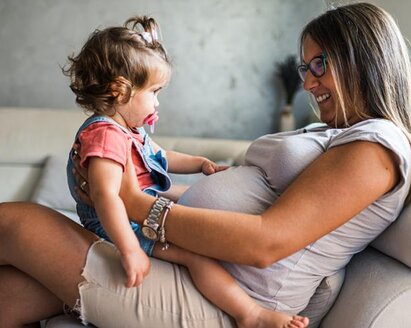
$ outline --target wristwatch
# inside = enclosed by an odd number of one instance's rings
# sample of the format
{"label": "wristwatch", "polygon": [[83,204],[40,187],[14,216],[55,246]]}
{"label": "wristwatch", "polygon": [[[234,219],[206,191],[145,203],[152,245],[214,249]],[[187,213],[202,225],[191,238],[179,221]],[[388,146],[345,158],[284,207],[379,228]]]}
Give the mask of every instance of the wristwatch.
{"label": "wristwatch", "polygon": [[149,213],[148,217],[144,220],[143,225],[141,229],[143,235],[148,239],[156,241],[160,239],[160,232],[161,224],[160,219],[165,207],[167,207],[172,201],[164,197],[158,197],[154,203]]}

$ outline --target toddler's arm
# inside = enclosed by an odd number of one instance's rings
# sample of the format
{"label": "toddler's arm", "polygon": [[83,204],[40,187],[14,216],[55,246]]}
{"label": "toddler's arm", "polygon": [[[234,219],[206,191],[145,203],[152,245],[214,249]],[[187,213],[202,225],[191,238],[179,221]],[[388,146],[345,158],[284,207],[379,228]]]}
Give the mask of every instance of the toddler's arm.
{"label": "toddler's arm", "polygon": [[150,263],[145,253],[140,247],[138,240],[130,226],[127,214],[123,202],[119,196],[119,192],[122,176],[122,167],[117,163],[108,159],[93,157],[89,161],[88,171],[90,192],[91,199],[93,200],[95,208],[103,227],[113,242],[117,247],[121,255],[122,263],[127,275],[127,281],[126,286],[131,287],[138,286],[147,274],[149,270]]}
{"label": "toddler's arm", "polygon": [[[207,175],[209,175],[226,169],[230,166],[222,166],[218,165],[214,162],[204,157],[200,156],[195,156],[174,151],[165,151],[168,162],[168,172],[172,173],[183,174],[197,173],[201,172]],[[150,140],[151,144],[156,152],[162,148],[152,140]]]}
{"label": "toddler's arm", "polygon": [[168,171],[172,173],[181,173],[185,174],[202,172],[206,175],[210,175],[228,168],[228,166],[221,166],[210,160],[204,157],[198,156],[194,156],[178,152],[172,151],[166,151],[166,155],[169,165]]}

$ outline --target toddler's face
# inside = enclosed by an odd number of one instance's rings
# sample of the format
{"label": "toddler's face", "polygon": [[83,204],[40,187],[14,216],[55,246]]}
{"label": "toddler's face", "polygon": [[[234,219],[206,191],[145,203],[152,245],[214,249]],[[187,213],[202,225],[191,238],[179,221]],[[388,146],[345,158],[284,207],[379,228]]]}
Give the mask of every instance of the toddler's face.
{"label": "toddler's face", "polygon": [[125,122],[129,128],[140,127],[149,122],[156,116],[156,108],[159,106],[158,95],[163,86],[163,83],[154,83],[146,87],[146,88],[138,90],[134,90],[130,99],[128,103],[123,106],[119,111]]}

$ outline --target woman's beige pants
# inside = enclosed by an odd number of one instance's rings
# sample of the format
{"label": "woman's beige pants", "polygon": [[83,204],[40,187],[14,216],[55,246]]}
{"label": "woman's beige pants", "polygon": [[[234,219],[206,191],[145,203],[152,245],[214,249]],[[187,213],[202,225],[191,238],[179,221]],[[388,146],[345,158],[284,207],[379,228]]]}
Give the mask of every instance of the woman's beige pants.
{"label": "woman's beige pants", "polygon": [[157,259],[151,259],[151,271],[138,288],[125,288],[126,277],[120,262],[120,257],[115,247],[111,244],[100,240],[92,245],[87,256],[87,260],[83,273],[85,280],[79,287],[81,302],[81,314],[84,321],[92,323],[100,328],[111,327],[128,327],[156,328],[163,327],[194,328],[235,327],[234,321],[227,315],[203,297],[194,286],[187,270],[183,267],[165,262]]}

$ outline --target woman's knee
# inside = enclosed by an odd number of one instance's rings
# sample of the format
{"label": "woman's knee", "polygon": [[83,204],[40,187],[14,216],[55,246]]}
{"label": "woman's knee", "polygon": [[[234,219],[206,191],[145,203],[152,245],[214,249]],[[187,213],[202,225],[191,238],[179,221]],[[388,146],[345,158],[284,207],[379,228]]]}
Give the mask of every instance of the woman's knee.
{"label": "woman's knee", "polygon": [[0,232],[3,236],[6,233],[8,233],[14,219],[15,215],[16,203],[10,203],[2,202],[4,203],[0,203]]}
{"label": "woman's knee", "polygon": [[19,233],[19,229],[21,229],[23,220],[20,220],[20,218],[27,216],[29,212],[25,209],[25,205],[22,203],[0,203],[0,265],[5,264],[5,259],[10,249],[14,248],[15,244],[14,240],[16,240]]}
{"label": "woman's knee", "polygon": [[26,235],[26,232],[30,232],[35,225],[36,227],[36,218],[47,216],[45,212],[46,208],[40,205],[26,202],[5,202],[0,204],[0,243],[2,246],[6,246],[17,240],[18,238]]}
{"label": "woman's knee", "polygon": [[9,232],[10,229],[15,228],[22,222],[28,219],[31,211],[31,207],[39,205],[21,202],[4,202],[0,204],[0,233]]}

